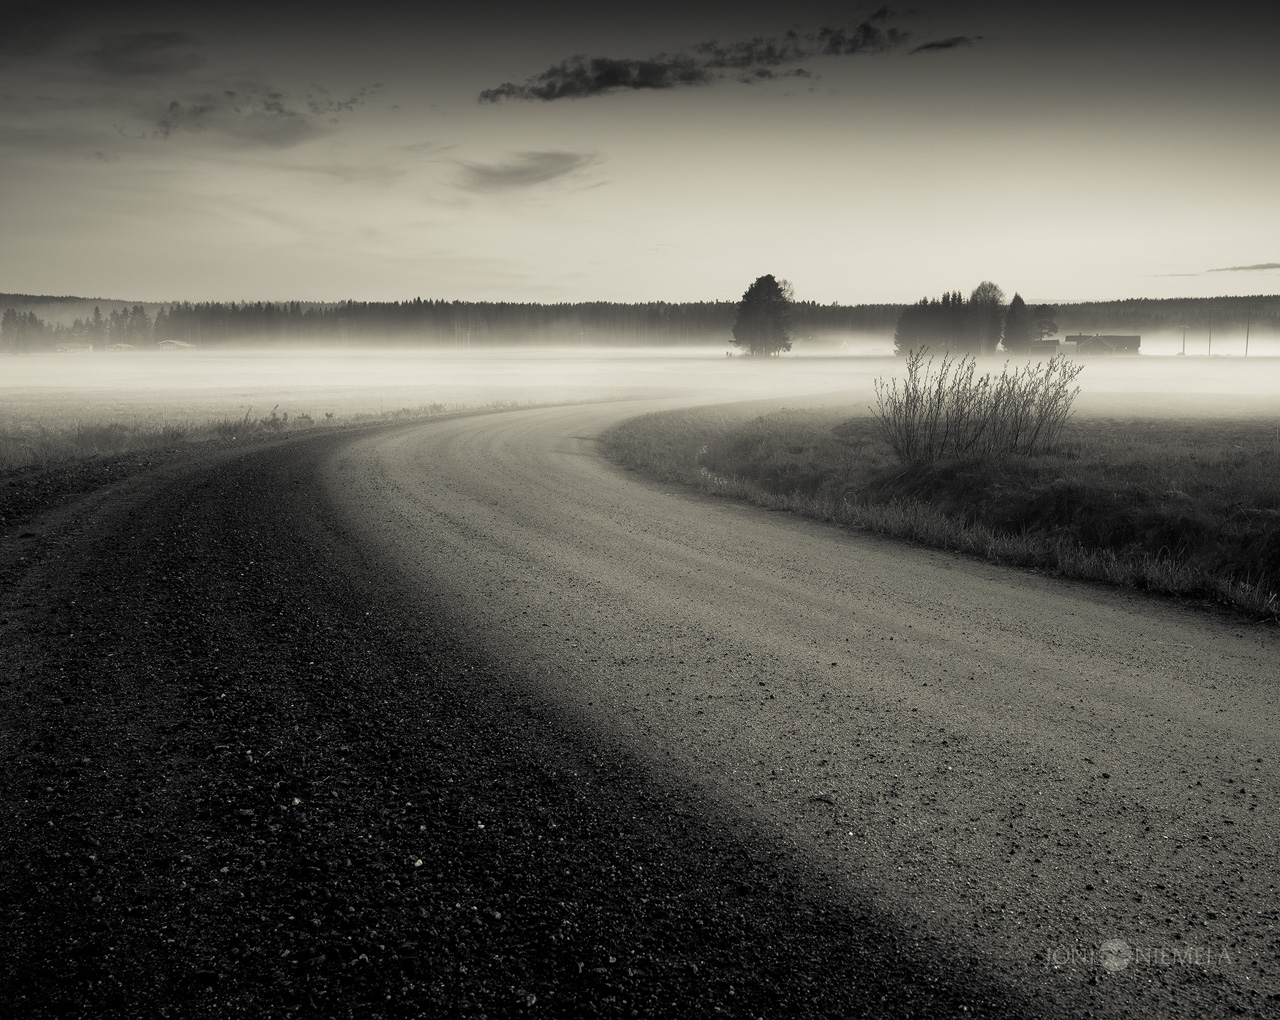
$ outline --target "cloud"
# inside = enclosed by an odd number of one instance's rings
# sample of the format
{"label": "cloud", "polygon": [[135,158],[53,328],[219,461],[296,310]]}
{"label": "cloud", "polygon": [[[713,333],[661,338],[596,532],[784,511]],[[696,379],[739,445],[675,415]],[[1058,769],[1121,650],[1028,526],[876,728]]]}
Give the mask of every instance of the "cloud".
{"label": "cloud", "polygon": [[428,140],[412,143],[408,143],[397,146],[395,150],[417,156],[424,155],[434,155],[451,149],[456,146]]}
{"label": "cloud", "polygon": [[152,78],[180,75],[203,66],[206,59],[197,42],[187,35],[177,32],[143,32],[100,39],[97,47],[79,54],[82,62],[101,74],[116,78]]}
{"label": "cloud", "polygon": [[771,81],[789,77],[806,78],[815,77],[812,73],[803,68],[796,68],[784,71],[776,71],[771,68],[761,67],[740,73],[735,79],[744,84],[751,84],[762,81]]}
{"label": "cloud", "polygon": [[1217,268],[1208,270],[1208,272],[1243,272],[1280,270],[1280,263],[1275,262],[1258,264]]}
{"label": "cloud", "polygon": [[938,40],[932,41],[919,45],[908,52],[911,55],[927,52],[937,52],[962,47],[971,47],[977,42],[983,40],[984,36],[956,36]]}
{"label": "cloud", "polygon": [[865,52],[883,52],[900,47],[909,39],[909,33],[892,26],[883,29],[880,23],[887,21],[893,15],[889,8],[881,7],[867,19],[850,29],[824,27],[819,30],[816,37],[822,46],[822,54],[830,56],[852,55]]}
{"label": "cloud", "polygon": [[383,87],[381,81],[361,87],[345,98],[334,98],[327,88],[313,84],[306,96],[306,105],[311,114],[321,116],[329,114],[350,112],[380,91]]}
{"label": "cloud", "polygon": [[595,162],[595,154],[557,151],[519,152],[506,162],[487,164],[458,161],[464,172],[462,186],[471,191],[488,192],[530,187],[546,183],[575,173]]}
{"label": "cloud", "polygon": [[890,18],[889,8],[882,8],[852,28],[821,28],[817,32],[803,33],[792,30],[778,37],[759,37],[729,44],[710,39],[673,55],[663,54],[642,60],[581,56],[571,57],[520,84],[508,82],[481,92],[477,100],[483,103],[581,98],[625,91],[692,87],[730,78],[746,83],[784,77],[811,77],[811,73],[801,67],[777,70],[810,58],[882,52],[903,46],[908,37],[907,32],[880,24]]}
{"label": "cloud", "polygon": [[327,91],[314,86],[302,99],[300,108],[283,92],[259,82],[238,82],[217,92],[208,92],[170,101],[161,114],[154,118],[155,134],[166,139],[184,132],[209,132],[242,145],[270,148],[288,148],[325,134],[339,121],[336,114],[353,110],[381,88],[380,84],[363,87],[346,98],[334,99]]}
{"label": "cloud", "polygon": [[63,22],[45,5],[41,6],[27,3],[2,3],[0,9],[0,55],[17,56],[33,56],[44,52],[63,30]]}
{"label": "cloud", "polygon": [[520,85],[508,82],[480,93],[479,102],[494,103],[511,99],[548,101],[565,98],[577,98],[618,91],[668,88],[706,84],[716,77],[689,57],[672,57],[660,56],[644,60],[637,60],[575,56],[567,59]]}
{"label": "cloud", "polygon": [[793,30],[779,38],[759,37],[738,43],[722,44],[713,40],[694,45],[691,49],[696,59],[704,63],[706,67],[717,69],[723,68],[744,69],[775,66],[814,55],[813,46]]}
{"label": "cloud", "polygon": [[156,130],[160,137],[167,139],[180,132],[212,132],[245,144],[275,148],[291,147],[324,133],[325,129],[309,115],[288,106],[283,94],[272,90],[244,92],[226,89],[221,95],[207,95],[184,101],[172,100],[156,123]]}

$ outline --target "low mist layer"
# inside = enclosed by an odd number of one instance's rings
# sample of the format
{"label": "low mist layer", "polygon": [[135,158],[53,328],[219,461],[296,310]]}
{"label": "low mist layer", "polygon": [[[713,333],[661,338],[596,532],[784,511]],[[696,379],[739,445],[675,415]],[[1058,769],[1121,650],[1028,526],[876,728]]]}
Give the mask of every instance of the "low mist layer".
{"label": "low mist layer", "polygon": [[[479,352],[393,349],[346,351],[321,350],[260,353],[199,351],[93,357],[46,355],[6,359],[0,397],[5,409],[0,424],[6,431],[80,420],[193,419],[263,413],[333,415],[378,414],[430,404],[477,406],[498,402],[522,404],[680,396],[715,402],[750,399],[818,397],[871,405],[874,379],[902,373],[903,359],[887,357],[727,358],[722,348],[532,349],[526,347]],[[1280,413],[1280,361],[1256,358],[1099,358],[1082,362],[1080,413]],[[1000,368],[1005,358],[984,360],[983,370]]]}

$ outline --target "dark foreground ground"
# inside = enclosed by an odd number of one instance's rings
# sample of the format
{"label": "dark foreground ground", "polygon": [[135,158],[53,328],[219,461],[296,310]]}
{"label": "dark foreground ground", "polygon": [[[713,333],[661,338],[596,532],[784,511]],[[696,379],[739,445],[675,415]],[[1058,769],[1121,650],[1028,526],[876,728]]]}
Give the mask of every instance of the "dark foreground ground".
{"label": "dark foreground ground", "polygon": [[321,499],[315,467],[345,440],[335,435],[171,458],[47,511],[4,535],[0,562],[0,1016],[703,1016],[1035,1016],[1041,1011],[871,909],[833,897],[822,876],[736,835],[733,819],[709,815],[694,792],[660,787],[595,734],[574,731],[499,663],[471,660],[439,625],[402,607],[395,577],[381,576],[337,527]]}

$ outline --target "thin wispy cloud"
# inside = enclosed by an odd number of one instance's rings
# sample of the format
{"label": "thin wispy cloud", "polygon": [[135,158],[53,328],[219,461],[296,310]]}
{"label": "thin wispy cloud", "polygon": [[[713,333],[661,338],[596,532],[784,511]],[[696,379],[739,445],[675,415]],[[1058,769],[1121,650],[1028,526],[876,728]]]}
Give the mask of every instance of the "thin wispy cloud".
{"label": "thin wispy cloud", "polygon": [[291,147],[324,133],[324,128],[306,113],[290,107],[282,93],[268,90],[262,92],[227,90],[222,95],[208,95],[185,101],[172,100],[155,125],[159,136],[167,139],[180,132],[200,133],[208,132],[245,144],[279,148]]}
{"label": "thin wispy cloud", "polygon": [[518,152],[511,159],[496,163],[478,163],[458,161],[463,173],[461,187],[476,192],[493,192],[533,187],[573,175],[595,162],[596,156],[590,153],[555,151]]}
{"label": "thin wispy cloud", "polygon": [[454,148],[453,144],[446,144],[432,140],[426,140],[413,143],[407,143],[396,146],[396,151],[405,153],[415,156],[429,156],[436,155]]}
{"label": "thin wispy cloud", "polygon": [[351,112],[378,93],[383,87],[381,82],[376,82],[370,85],[360,87],[344,98],[334,96],[329,89],[319,85],[312,84],[305,98],[307,109],[313,115],[320,116]]}
{"label": "thin wispy cloud", "polygon": [[958,48],[971,47],[985,38],[976,34],[975,36],[956,36],[924,43],[915,47],[908,52],[912,55],[929,52],[943,51]]}
{"label": "thin wispy cloud", "polygon": [[381,88],[378,84],[361,88],[344,98],[335,98],[325,90],[314,88],[296,102],[284,92],[260,82],[236,82],[230,87],[171,100],[160,114],[153,119],[155,136],[165,140],[183,133],[207,133],[241,145],[271,148],[288,148],[328,133],[339,121],[338,114],[353,111]]}
{"label": "thin wispy cloud", "polygon": [[802,33],[792,30],[777,37],[757,37],[744,41],[725,43],[714,40],[699,43],[674,54],[663,54],[643,59],[572,56],[520,84],[507,82],[479,93],[478,100],[483,103],[510,101],[550,101],[640,90],[663,90],[704,85],[720,80],[731,79],[747,83],[784,77],[811,77],[810,71],[795,64],[811,58],[882,52],[903,47],[909,34],[887,23],[892,13],[883,7],[861,23],[848,28],[823,27],[815,32]]}
{"label": "thin wispy cloud", "polygon": [[1251,265],[1224,267],[1211,269],[1207,271],[1215,273],[1226,272],[1247,272],[1280,270],[1280,262],[1271,262]]}
{"label": "thin wispy cloud", "polygon": [[95,47],[80,54],[81,62],[102,75],[114,78],[138,78],[151,79],[184,74],[203,66],[207,59],[202,47],[191,36],[178,32],[143,32],[102,38]]}

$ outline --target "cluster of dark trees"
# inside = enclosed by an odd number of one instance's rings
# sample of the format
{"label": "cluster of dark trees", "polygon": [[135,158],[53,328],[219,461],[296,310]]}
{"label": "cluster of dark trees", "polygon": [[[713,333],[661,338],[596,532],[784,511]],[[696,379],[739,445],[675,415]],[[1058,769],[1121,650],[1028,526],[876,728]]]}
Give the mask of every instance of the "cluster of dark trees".
{"label": "cluster of dark trees", "polygon": [[151,342],[156,335],[156,325],[142,304],[113,310],[105,318],[97,306],[91,318],[77,318],[70,325],[43,320],[33,311],[21,312],[10,306],[0,316],[0,347],[19,352],[31,352],[54,349],[63,344],[107,345],[121,343],[137,345]]}
{"label": "cluster of dark trees", "polygon": [[1000,346],[1008,353],[1026,353],[1032,342],[1057,334],[1056,308],[1048,305],[1028,306],[1018,293],[1006,307],[1002,289],[990,281],[983,281],[967,298],[959,291],[947,293],[938,299],[926,298],[902,310],[894,331],[895,351],[904,353],[920,346],[950,350],[965,354],[984,355],[994,354]]}
{"label": "cluster of dark trees", "polygon": [[0,318],[0,344],[11,350],[20,351],[38,350],[53,343],[53,331],[48,323],[38,317],[35,312],[21,312],[8,307]]}

